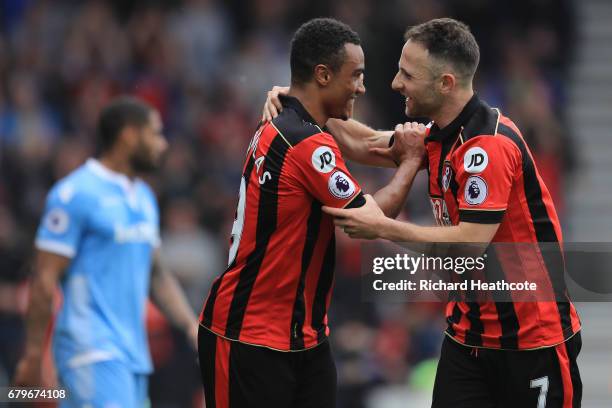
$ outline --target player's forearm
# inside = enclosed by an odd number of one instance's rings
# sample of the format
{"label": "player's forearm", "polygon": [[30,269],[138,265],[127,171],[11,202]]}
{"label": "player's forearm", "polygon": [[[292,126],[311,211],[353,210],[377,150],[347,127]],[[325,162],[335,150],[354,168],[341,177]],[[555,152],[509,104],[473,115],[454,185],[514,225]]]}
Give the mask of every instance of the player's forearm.
{"label": "player's forearm", "polygon": [[53,299],[57,283],[47,278],[50,274],[45,271],[37,271],[32,279],[30,287],[30,296],[26,320],[26,340],[25,355],[29,358],[40,358],[43,352],[47,329],[50,323],[53,313]]}
{"label": "player's forearm", "polygon": [[377,131],[355,120],[351,119],[344,121],[337,119],[330,119],[326,124],[337,143],[344,157],[350,160],[366,165],[381,167],[395,167],[395,163],[382,157],[371,154],[370,149],[374,147],[378,147],[383,148],[388,146],[393,131]]}
{"label": "player's forearm", "polygon": [[425,226],[420,226],[406,222],[402,222],[388,218],[382,220],[378,229],[381,238],[396,242],[437,243],[463,243],[486,244],[491,242],[500,224],[484,224],[460,222],[459,225],[442,227],[438,226],[431,227]]}
{"label": "player's forearm", "polygon": [[389,183],[373,195],[376,202],[383,211],[387,217],[396,218],[401,211],[416,175],[419,170],[419,163],[414,163],[406,161],[401,163],[393,177]]}
{"label": "player's forearm", "polygon": [[431,227],[419,226],[411,223],[398,221],[387,217],[381,224],[379,231],[381,238],[396,242],[439,243],[464,242],[468,242],[469,238],[462,234],[461,230],[458,226],[438,227]]}
{"label": "player's forearm", "polygon": [[161,270],[154,273],[151,283],[151,297],[153,302],[173,325],[187,332],[195,324],[197,324],[197,318],[189,305],[177,280],[167,271]]}

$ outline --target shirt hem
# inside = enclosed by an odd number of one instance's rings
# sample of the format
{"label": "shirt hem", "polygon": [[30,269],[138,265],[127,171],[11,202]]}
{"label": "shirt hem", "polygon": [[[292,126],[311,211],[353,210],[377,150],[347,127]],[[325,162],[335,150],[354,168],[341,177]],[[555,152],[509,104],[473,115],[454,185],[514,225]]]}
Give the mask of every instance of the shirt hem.
{"label": "shirt hem", "polygon": [[[572,338],[581,331],[582,327],[579,327],[572,335],[567,338],[565,338],[561,341],[554,342],[550,344],[539,346],[522,348],[512,349],[505,348],[499,347],[493,347],[478,345],[474,345],[462,342],[448,332],[448,330],[445,330],[444,334],[452,340],[458,344],[467,347],[486,349],[494,350],[509,351],[532,351],[549,348],[555,347],[566,342]],[[570,328],[569,328],[565,330],[564,329],[563,334]]]}
{"label": "shirt hem", "polygon": [[220,333],[200,322],[199,326],[209,331],[213,334],[224,339],[229,341],[241,343],[246,345],[265,348],[275,351],[284,352],[284,353],[301,352],[313,349],[328,341],[328,337],[326,335],[323,341],[320,341],[316,344],[312,346],[298,349],[296,350],[287,349],[283,347],[278,347],[277,345],[270,342],[267,344],[261,343],[257,340],[254,340],[254,342],[246,341],[228,337]]}

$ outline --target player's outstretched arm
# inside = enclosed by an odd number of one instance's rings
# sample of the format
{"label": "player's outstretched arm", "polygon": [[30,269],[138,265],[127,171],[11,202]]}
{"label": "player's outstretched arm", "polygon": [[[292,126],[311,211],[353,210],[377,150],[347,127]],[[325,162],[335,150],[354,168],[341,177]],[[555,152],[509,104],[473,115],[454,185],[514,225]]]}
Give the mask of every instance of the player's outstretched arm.
{"label": "player's outstretched arm", "polygon": [[[337,143],[344,157],[362,164],[372,166],[393,168],[397,166],[390,158],[384,156],[370,153],[372,148],[387,148],[393,131],[381,131],[375,130],[353,119],[345,121],[337,119],[330,119],[326,124]],[[270,121],[277,116],[282,110],[282,105],[278,95],[286,95],[289,91],[289,87],[281,87],[275,86],[268,92],[262,115],[262,120]]]}
{"label": "player's outstretched arm", "polygon": [[341,228],[352,238],[376,239],[381,238],[400,243],[488,243],[492,240],[500,224],[485,224],[462,222],[455,226],[441,227],[425,227],[406,222],[398,221],[387,217],[371,196],[366,195],[366,204],[361,207],[349,209],[341,209],[324,206],[323,211],[333,216],[335,225]]}
{"label": "player's outstretched arm", "polygon": [[500,224],[486,224],[462,222],[455,226],[439,227],[435,227],[421,226],[410,223],[388,219],[383,221],[383,226],[380,232],[380,238],[396,242],[413,242],[436,243],[489,243],[493,238]]}
{"label": "player's outstretched arm", "polygon": [[28,309],[26,319],[26,344],[24,354],[17,367],[13,383],[19,386],[41,386],[41,374],[42,358],[46,333],[52,317],[53,309],[53,299],[59,280],[70,262],[70,258],[40,250],[36,252],[34,272],[30,286],[30,293]]}
{"label": "player's outstretched arm", "polygon": [[188,339],[194,348],[197,349],[197,337],[198,323],[197,318],[189,305],[179,284],[175,277],[162,266],[159,248],[154,254],[151,281],[151,297],[156,306],[159,308],[172,324],[184,331]]}

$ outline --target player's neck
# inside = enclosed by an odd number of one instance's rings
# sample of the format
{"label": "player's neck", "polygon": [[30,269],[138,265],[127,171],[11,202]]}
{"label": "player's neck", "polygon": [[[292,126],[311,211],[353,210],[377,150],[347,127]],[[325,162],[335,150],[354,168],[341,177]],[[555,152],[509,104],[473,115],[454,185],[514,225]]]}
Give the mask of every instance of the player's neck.
{"label": "player's neck", "polygon": [[291,86],[288,95],[297,98],[307,111],[317,123],[318,127],[324,127],[329,118],[325,112],[322,104],[316,92],[307,87],[299,87]]}
{"label": "player's neck", "polygon": [[136,175],[127,159],[120,156],[116,153],[112,153],[105,154],[99,157],[98,159],[101,164],[114,172],[122,174],[126,176],[132,180]]}
{"label": "player's neck", "polygon": [[443,128],[449,125],[453,120],[457,118],[474,94],[473,89],[471,88],[460,91],[456,95],[447,97],[446,103],[442,107],[439,112],[439,114],[432,118],[439,128]]}

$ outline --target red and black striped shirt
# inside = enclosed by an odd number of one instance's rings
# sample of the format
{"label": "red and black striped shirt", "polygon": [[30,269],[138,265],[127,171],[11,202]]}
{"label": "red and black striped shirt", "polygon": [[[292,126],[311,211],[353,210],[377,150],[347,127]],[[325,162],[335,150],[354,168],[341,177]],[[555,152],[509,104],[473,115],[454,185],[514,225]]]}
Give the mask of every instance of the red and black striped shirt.
{"label": "red and black striped shirt", "polygon": [[284,111],[271,122],[263,123],[257,130],[249,146],[241,180],[238,207],[232,233],[228,268],[214,281],[200,317],[201,324],[218,335],[234,340],[284,351],[307,349],[316,346],[326,339],[329,333],[327,315],[334,278],[335,246],[333,218],[321,211],[322,205],[337,207],[360,206],[365,202],[359,186],[347,169],[336,142],[328,132],[320,128],[296,98],[282,97]]}
{"label": "red and black striped shirt", "polygon": [[[519,243],[531,243],[531,249],[518,255],[512,251],[490,251],[487,263],[495,262],[504,274],[537,282],[556,296],[549,301],[513,302],[512,298],[504,302],[472,302],[450,301],[446,309],[448,326],[447,333],[456,340],[467,345],[506,349],[530,349],[555,345],[564,342],[580,329],[580,322],[574,306],[567,295],[563,274],[562,232],[552,199],[538,171],[532,155],[519,130],[512,121],[474,95],[460,114],[451,124],[440,130],[434,123],[426,142],[429,165],[429,192],[432,208],[438,225],[456,225],[460,222],[500,224],[492,242]],[[558,250],[540,250],[540,245],[555,245]]]}

